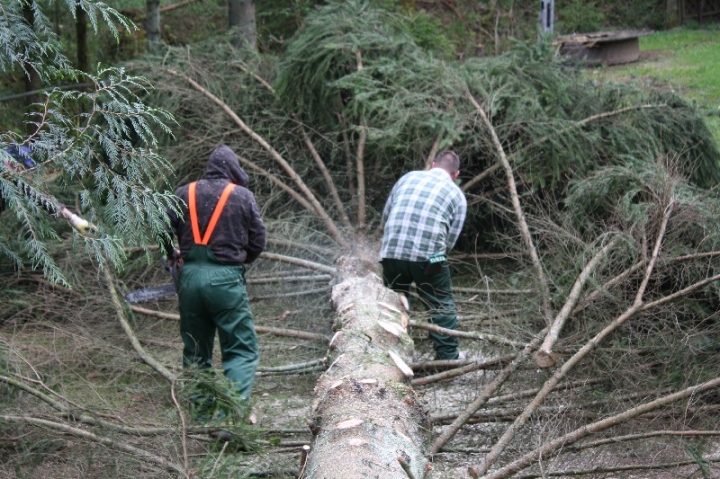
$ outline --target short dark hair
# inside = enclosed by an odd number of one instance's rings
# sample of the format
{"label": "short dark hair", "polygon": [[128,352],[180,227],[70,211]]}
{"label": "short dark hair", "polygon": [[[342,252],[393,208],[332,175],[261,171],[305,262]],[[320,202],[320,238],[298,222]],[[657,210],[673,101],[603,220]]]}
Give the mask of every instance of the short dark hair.
{"label": "short dark hair", "polygon": [[442,168],[452,174],[456,173],[460,168],[460,160],[458,155],[454,151],[446,150],[439,153],[434,160],[435,166]]}

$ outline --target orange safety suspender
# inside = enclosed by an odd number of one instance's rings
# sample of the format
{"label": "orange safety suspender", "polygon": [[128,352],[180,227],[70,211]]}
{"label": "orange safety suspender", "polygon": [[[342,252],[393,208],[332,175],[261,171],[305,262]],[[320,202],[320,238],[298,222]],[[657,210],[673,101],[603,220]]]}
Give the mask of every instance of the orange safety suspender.
{"label": "orange safety suspender", "polygon": [[197,214],[196,201],[196,181],[189,184],[189,207],[192,231],[195,244],[207,246],[219,218],[226,204],[228,198],[236,185],[232,183],[228,183],[221,195],[219,199],[203,237],[201,238]]}

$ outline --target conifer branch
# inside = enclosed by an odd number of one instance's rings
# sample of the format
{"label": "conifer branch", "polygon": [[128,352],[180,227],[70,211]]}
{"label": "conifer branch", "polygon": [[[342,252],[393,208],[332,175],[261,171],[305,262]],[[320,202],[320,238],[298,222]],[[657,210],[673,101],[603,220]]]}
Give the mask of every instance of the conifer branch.
{"label": "conifer branch", "polygon": [[[555,130],[550,134],[533,141],[519,150],[512,152],[510,156],[514,157],[553,138],[582,127],[591,122],[610,117],[619,115],[630,111],[654,108],[660,108],[667,107],[667,104],[645,104],[621,108],[610,112],[605,112],[588,117],[564,128]],[[463,191],[467,191],[472,187],[501,168],[501,164],[495,163],[474,177],[463,185]]]}

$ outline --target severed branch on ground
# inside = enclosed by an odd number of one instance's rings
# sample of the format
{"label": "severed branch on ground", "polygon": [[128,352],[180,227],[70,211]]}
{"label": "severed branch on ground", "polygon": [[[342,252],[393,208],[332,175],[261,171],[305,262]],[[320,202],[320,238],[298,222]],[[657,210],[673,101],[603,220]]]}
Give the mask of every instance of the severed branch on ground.
{"label": "severed branch on ground", "polygon": [[100,444],[114,450],[125,453],[145,462],[153,464],[164,469],[176,472],[187,478],[188,476],[182,466],[167,460],[160,456],[139,448],[106,437],[100,436],[92,432],[62,423],[29,416],[22,416],[0,415],[0,419],[9,422],[26,424],[42,428],[51,429],[60,432],[68,434]]}
{"label": "severed branch on ground", "polygon": [[[303,331],[280,328],[261,326],[256,325],[255,328],[256,333],[266,333],[280,336],[293,337],[311,340],[316,340],[327,343],[329,340],[325,335]],[[173,321],[179,321],[179,314],[175,313],[168,313],[149,309],[130,304],[129,307],[130,310],[136,313]]]}
{"label": "severed branch on ground", "polygon": [[600,263],[608,254],[620,238],[616,236],[596,253],[592,259],[585,266],[577,278],[567,297],[563,307],[553,321],[546,337],[539,349],[533,355],[536,364],[540,367],[545,368],[553,366],[556,362],[557,354],[552,351],[553,346],[557,341],[561,331],[566,321],[570,316],[581,295],[582,290],[589,279],[591,274]]}
{"label": "severed branch on ground", "polygon": [[562,448],[572,444],[583,438],[595,433],[615,426],[646,413],[672,403],[712,389],[720,387],[720,378],[716,378],[707,382],[689,387],[675,393],[667,395],[635,407],[621,413],[581,427],[562,436],[546,443],[529,453],[498,470],[486,476],[487,479],[504,479],[533,464],[540,458],[547,458],[556,454]]}

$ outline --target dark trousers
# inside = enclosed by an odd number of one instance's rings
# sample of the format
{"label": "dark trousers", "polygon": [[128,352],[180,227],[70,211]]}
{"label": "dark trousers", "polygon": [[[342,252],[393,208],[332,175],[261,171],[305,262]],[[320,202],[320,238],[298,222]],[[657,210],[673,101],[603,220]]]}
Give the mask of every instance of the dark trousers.
{"label": "dark trousers", "polygon": [[[449,329],[456,329],[458,320],[457,309],[453,299],[451,277],[448,264],[444,263],[437,273],[425,274],[426,261],[416,262],[395,259],[383,258],[382,263],[384,285],[409,297],[410,286],[414,281],[418,293],[426,308],[431,313],[430,321],[439,326]],[[433,332],[429,332],[429,336],[433,341],[437,359],[457,359],[459,355],[458,347],[459,343],[458,338]]]}
{"label": "dark trousers", "polygon": [[197,245],[192,247],[184,261],[179,278],[180,333],[184,344],[183,355],[184,366],[196,365],[202,368],[210,368],[212,364],[212,356],[215,333],[218,332],[225,376],[231,381],[237,395],[245,399],[249,399],[254,381],[254,377],[259,361],[259,350],[250,306],[245,286],[244,272],[246,267],[239,265],[232,266],[219,264],[209,248]]}

